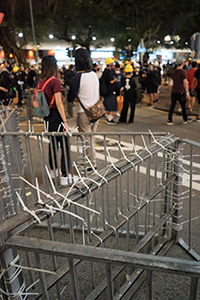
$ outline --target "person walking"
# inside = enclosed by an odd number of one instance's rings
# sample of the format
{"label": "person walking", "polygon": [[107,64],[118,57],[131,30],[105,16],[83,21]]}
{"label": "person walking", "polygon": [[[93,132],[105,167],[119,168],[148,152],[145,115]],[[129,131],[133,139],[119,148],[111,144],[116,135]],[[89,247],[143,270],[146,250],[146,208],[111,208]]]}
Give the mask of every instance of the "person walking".
{"label": "person walking", "polygon": [[[60,82],[57,76],[57,63],[56,59],[52,56],[48,55],[43,57],[42,62],[42,74],[39,82],[38,83],[38,88],[42,88],[44,84],[48,81],[44,89],[44,93],[49,106],[54,96],[55,100],[50,108],[50,112],[49,116],[45,117],[44,116],[44,120],[49,132],[57,132],[59,129],[59,132],[65,132],[68,128],[64,107],[62,102],[62,98],[61,94],[62,90]],[[61,170],[61,174],[60,181],[61,185],[67,185],[72,182],[72,176],[68,172],[70,169],[71,164],[69,144],[69,138],[65,136],[63,141],[63,136],[56,137],[55,141],[51,135],[49,146],[49,163],[51,171],[51,177],[54,178],[58,176],[60,172],[58,166],[57,152],[56,150],[60,144],[61,152],[61,164],[60,162]],[[67,157],[67,166],[65,161],[65,157]],[[64,152],[66,148],[67,153]],[[54,173],[54,166],[56,170]],[[54,145],[56,140],[56,146]]]}
{"label": "person walking", "polygon": [[173,121],[172,123],[172,118],[176,103],[178,100],[180,104],[182,109],[183,119],[183,124],[185,125],[191,122],[193,120],[190,118],[188,118],[186,110],[186,102],[189,97],[189,89],[188,85],[187,74],[185,70],[183,70],[184,62],[184,58],[180,57],[176,59],[176,63],[177,67],[172,73],[172,76],[173,84],[171,87],[171,105],[169,111],[167,125],[174,125]]}
{"label": "person walking", "polygon": [[[90,123],[90,122],[81,104],[86,108],[90,107],[97,103],[100,97],[99,92],[99,80],[95,73],[92,69],[92,64],[90,59],[89,54],[85,48],[78,48],[75,52],[75,63],[77,74],[73,78],[70,85],[70,89],[68,95],[68,101],[71,102],[75,101],[78,102],[77,124],[79,132],[84,132],[88,133],[97,132],[98,122],[97,120],[95,123]],[[95,137],[94,135],[91,137],[91,144],[87,142],[90,141],[90,137],[85,135],[87,145],[86,149],[86,153],[91,162],[96,169],[97,165],[96,160],[95,141]],[[83,172],[90,173],[94,170],[89,165],[85,171]]]}
{"label": "person walking", "polygon": [[133,67],[129,64],[127,64],[124,70],[125,74],[126,72],[125,78],[123,77],[121,82],[122,86],[121,90],[125,91],[124,92],[124,97],[123,106],[119,122],[126,123],[127,121],[127,116],[129,105],[131,106],[131,112],[130,114],[128,123],[133,123],[135,110],[136,100],[136,94],[135,90],[136,88],[136,84],[134,78],[132,77]]}

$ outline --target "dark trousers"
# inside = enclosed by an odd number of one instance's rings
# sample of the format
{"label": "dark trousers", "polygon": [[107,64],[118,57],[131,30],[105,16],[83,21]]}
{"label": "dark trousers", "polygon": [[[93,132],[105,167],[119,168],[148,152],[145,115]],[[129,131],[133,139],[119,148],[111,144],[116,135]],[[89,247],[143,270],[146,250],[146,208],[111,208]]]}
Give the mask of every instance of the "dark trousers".
{"label": "dark trousers", "polygon": [[70,157],[70,151],[69,138],[65,136],[63,137],[52,137],[52,136],[48,139],[50,139],[49,148],[49,163],[51,170],[53,170],[55,165],[55,169],[59,168],[58,167],[58,151],[57,151],[60,145],[61,151],[61,172],[63,176],[66,176],[68,171],[70,170],[70,166],[71,162]]}
{"label": "dark trousers", "polygon": [[171,105],[169,111],[168,117],[168,121],[172,122],[172,117],[176,104],[176,103],[178,100],[180,104],[182,109],[183,119],[185,121],[189,120],[188,119],[186,109],[186,94],[184,93],[171,93]]}
{"label": "dark trousers", "polygon": [[124,96],[123,109],[122,107],[121,115],[119,121],[122,122],[127,122],[127,116],[129,105],[130,104],[131,111],[128,123],[133,123],[135,110],[136,100],[135,98],[132,98]]}
{"label": "dark trousers", "polygon": [[[54,137],[56,136],[50,136],[49,139],[50,140],[49,147],[49,165],[52,171],[54,168],[54,166],[57,170],[58,166],[58,149],[60,146],[61,152],[61,172],[63,176],[67,176],[67,170],[71,170],[71,165],[70,146],[69,137],[65,136],[60,136]],[[49,116],[44,118],[45,119],[46,129],[47,127],[49,132],[57,132],[60,124],[61,124],[62,120],[62,119],[57,109],[51,109],[50,115]],[[62,132],[64,127],[60,126],[60,130],[58,131]]]}

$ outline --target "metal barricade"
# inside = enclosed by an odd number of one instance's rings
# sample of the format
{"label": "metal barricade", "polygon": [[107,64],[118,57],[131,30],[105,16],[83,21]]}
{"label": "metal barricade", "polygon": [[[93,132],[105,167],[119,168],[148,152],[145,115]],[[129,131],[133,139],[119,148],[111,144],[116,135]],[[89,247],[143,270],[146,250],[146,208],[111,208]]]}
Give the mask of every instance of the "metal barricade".
{"label": "metal barricade", "polygon": [[[198,230],[192,230],[192,224],[198,221],[198,200],[199,194],[197,178],[198,174],[198,160],[200,149],[200,144],[185,140],[183,141],[173,135],[162,133],[95,133],[98,167],[91,175],[87,174],[87,167],[90,162],[87,158],[86,151],[93,134],[68,133],[4,132],[0,136],[2,143],[15,147],[13,140],[20,138],[23,150],[24,164],[23,173],[19,166],[15,173],[9,172],[10,179],[20,184],[14,188],[15,200],[19,208],[15,216],[9,216],[0,223],[1,241],[1,289],[2,297],[14,299],[125,299],[185,299],[197,299],[199,292],[197,283],[199,275],[198,242],[193,246],[192,241],[198,237]],[[79,176],[79,180],[69,186],[61,187],[58,177],[51,180],[47,169],[48,145],[55,142],[56,137],[63,139],[68,138],[71,161],[70,172]],[[180,243],[197,262],[192,261],[184,254],[180,255]],[[189,180],[185,183],[185,173],[189,174]],[[196,174],[191,176],[195,168]],[[11,162],[8,160],[8,170]],[[190,153],[189,160],[186,153]],[[64,161],[67,165],[67,156]]]}

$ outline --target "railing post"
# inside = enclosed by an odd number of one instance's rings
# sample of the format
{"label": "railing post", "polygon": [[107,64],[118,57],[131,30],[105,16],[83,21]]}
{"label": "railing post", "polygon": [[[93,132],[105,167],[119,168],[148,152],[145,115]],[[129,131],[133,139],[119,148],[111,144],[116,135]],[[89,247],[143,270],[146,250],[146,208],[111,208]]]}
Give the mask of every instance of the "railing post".
{"label": "railing post", "polygon": [[176,154],[174,160],[174,172],[176,176],[176,178],[173,185],[173,201],[172,205],[176,208],[175,212],[172,218],[172,238],[176,240],[177,242],[180,237],[182,229],[182,204],[183,206],[182,199],[182,185],[183,165],[183,153],[182,155],[183,149],[183,143],[180,141],[178,141],[175,146],[177,150],[176,149]]}
{"label": "railing post", "polygon": [[[14,262],[15,264],[19,264],[19,258],[17,252],[14,253],[12,249],[5,249],[0,255],[2,270],[4,274],[3,279],[5,290],[6,288],[5,293],[12,294],[12,299],[15,300],[21,300],[21,293],[26,293],[25,288],[25,283],[23,279],[22,272],[23,271],[19,268],[21,267],[10,266],[11,262]],[[10,299],[10,296],[8,296],[8,299]]]}

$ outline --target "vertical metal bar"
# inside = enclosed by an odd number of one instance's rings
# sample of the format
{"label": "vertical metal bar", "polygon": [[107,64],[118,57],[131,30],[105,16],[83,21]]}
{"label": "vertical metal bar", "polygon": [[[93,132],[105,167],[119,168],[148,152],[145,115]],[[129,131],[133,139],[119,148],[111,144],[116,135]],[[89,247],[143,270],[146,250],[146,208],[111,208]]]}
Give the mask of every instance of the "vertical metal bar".
{"label": "vertical metal bar", "polygon": [[[54,237],[52,225],[52,221],[51,223],[52,219],[50,218],[49,217],[47,221],[49,236],[50,236],[50,240],[54,241]],[[57,263],[56,256],[52,256],[53,264],[53,268],[55,272],[57,269]],[[56,285],[57,294],[58,300],[60,300],[60,282],[57,282]]]}
{"label": "vertical metal bar", "polygon": [[152,278],[152,271],[148,270],[146,271],[146,275],[147,291],[147,295],[146,299],[148,300],[152,300],[153,298],[153,293]]}
{"label": "vertical metal bar", "polygon": [[[139,240],[139,211],[138,211],[135,216],[135,222],[136,226],[135,224],[136,232],[136,241],[138,244]],[[140,169],[140,165],[137,165],[137,192],[136,197],[137,195],[137,199],[140,203],[139,187],[139,185],[140,179],[139,181]],[[138,203],[137,205],[139,205]]]}
{"label": "vertical metal bar", "polygon": [[[39,273],[40,281],[43,295],[42,299],[47,300],[49,300],[49,297],[47,289],[47,285],[45,279],[44,273],[40,272]],[[43,266],[40,254],[39,253],[35,253],[36,263],[38,268],[42,270],[43,268]]]}
{"label": "vertical metal bar", "polygon": [[191,249],[192,245],[192,184],[193,168],[193,158],[194,148],[191,144],[190,159],[190,181],[189,198],[189,250]]}
{"label": "vertical metal bar", "polygon": [[[39,136],[37,137],[38,143],[38,147],[40,152],[41,158],[42,169],[44,170],[45,168],[45,165],[47,165],[46,160],[44,145],[43,136],[42,134],[39,138]],[[46,169],[44,173],[44,171],[42,173],[44,185],[44,189],[46,193],[49,193],[49,186],[47,178]],[[55,173],[55,168],[54,171]],[[50,139],[49,140],[50,142]],[[49,144],[48,145],[49,147]]]}
{"label": "vertical metal bar", "polygon": [[[116,178],[115,181],[115,201],[116,199],[115,204],[115,213],[116,215],[115,216],[118,221],[118,215],[119,211],[118,210],[119,206],[118,201],[118,195],[117,186],[118,178]],[[122,205],[121,208],[119,209],[122,209]]]}
{"label": "vertical metal bar", "polygon": [[[92,241],[91,232],[92,231],[91,228],[90,213],[88,209],[87,212],[87,219],[88,233],[88,239],[90,243]],[[90,204],[89,206],[89,195],[87,195],[86,198],[86,205],[89,209]]]}
{"label": "vertical metal bar", "polygon": [[[128,171],[126,175],[127,181],[127,185],[126,190],[127,188],[127,192],[126,199],[127,197],[126,205],[127,203],[126,208],[128,212],[130,209],[130,171]],[[122,191],[122,197],[121,201],[123,201],[123,197],[124,191]]]}
{"label": "vertical metal bar", "polygon": [[[20,295],[18,295],[18,291],[25,292],[25,287],[23,278],[22,273],[20,268],[18,267],[12,266],[10,269],[10,264],[13,260],[17,258],[17,252],[12,250],[13,249],[7,249],[2,252],[0,257],[2,266],[5,271],[3,278],[3,280],[5,276],[5,280],[4,282],[6,289],[7,292],[16,295],[13,299],[18,300],[22,299]],[[19,264],[19,260],[15,263]],[[23,286],[24,284],[24,288]]]}
{"label": "vertical metal bar", "polygon": [[183,173],[182,164],[182,155],[183,147],[182,142],[178,142],[176,146],[177,146],[177,152],[176,150],[177,155],[175,158],[175,165],[174,169],[175,169],[176,178],[173,187],[173,197],[174,197],[173,201],[175,205],[176,210],[173,216],[172,217],[172,225],[173,223],[172,230],[172,236],[173,238],[178,240],[181,236],[182,226],[182,171]]}
{"label": "vertical metal bar", "polygon": [[113,287],[112,272],[112,264],[108,263],[105,264],[106,268],[106,272],[107,286],[107,292],[106,297],[107,295],[106,299],[109,300],[113,299]]}
{"label": "vertical metal bar", "polygon": [[190,291],[190,295],[189,300],[196,300],[197,298],[197,292],[198,282],[198,278],[194,277],[191,278]]}
{"label": "vertical metal bar", "polygon": [[69,261],[69,265],[71,277],[72,283],[72,287],[74,300],[78,300],[80,299],[79,292],[79,288],[78,284],[77,273],[76,268],[74,264],[74,260],[70,258],[67,260]]}

